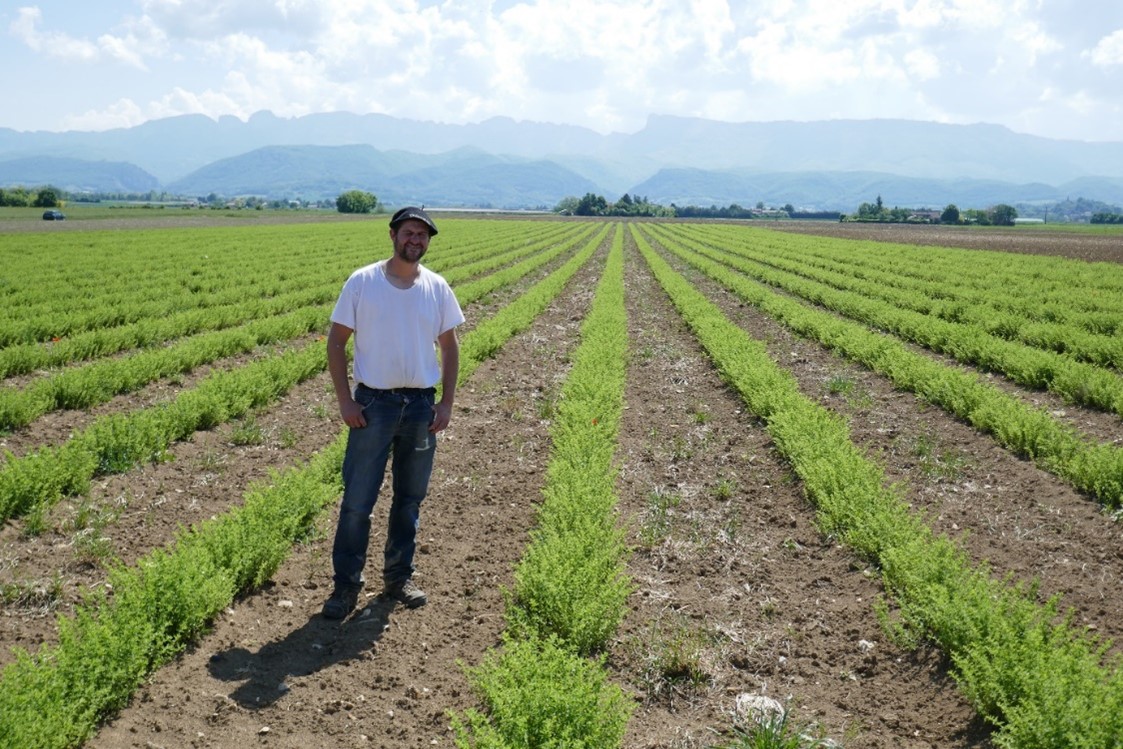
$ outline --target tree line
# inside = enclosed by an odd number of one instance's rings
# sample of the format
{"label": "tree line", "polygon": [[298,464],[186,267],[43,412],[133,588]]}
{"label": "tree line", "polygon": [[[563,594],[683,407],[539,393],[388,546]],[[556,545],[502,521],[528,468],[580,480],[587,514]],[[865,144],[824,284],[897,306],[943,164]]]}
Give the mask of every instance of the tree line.
{"label": "tree line", "polygon": [[635,196],[625,193],[617,202],[609,203],[604,196],[590,192],[579,198],[570,195],[559,202],[553,211],[562,215],[595,216],[674,217],[673,209],[650,201],[645,197]]}
{"label": "tree line", "polygon": [[62,192],[50,186],[33,190],[23,187],[0,188],[0,207],[29,207],[52,208],[59,207],[62,203]]}
{"label": "tree line", "polygon": [[652,202],[646,197],[626,193],[616,202],[609,202],[604,196],[589,192],[582,197],[570,196],[562,199],[554,208],[554,212],[564,215],[591,216],[619,216],[741,219],[781,218],[838,220],[841,214],[837,211],[799,211],[790,203],[778,208],[765,206],[764,201],[759,201],[754,208],[744,207],[736,203],[725,206],[679,206],[673,203],[668,206]]}
{"label": "tree line", "polygon": [[889,223],[918,223],[967,224],[1009,226],[1014,224],[1019,211],[1013,206],[1006,204],[999,204],[986,209],[967,209],[962,211],[954,204],[947,205],[942,211],[923,208],[904,208],[896,206],[890,208],[885,205],[879,194],[874,203],[862,202],[855,214],[842,216],[840,220],[847,221]]}

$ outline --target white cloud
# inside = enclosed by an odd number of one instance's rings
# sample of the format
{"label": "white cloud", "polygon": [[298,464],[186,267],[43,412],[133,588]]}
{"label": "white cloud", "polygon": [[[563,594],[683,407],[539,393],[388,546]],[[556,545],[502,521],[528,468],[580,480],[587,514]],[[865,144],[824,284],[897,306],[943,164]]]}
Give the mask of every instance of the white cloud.
{"label": "white cloud", "polygon": [[904,56],[904,62],[910,77],[916,80],[926,81],[939,77],[941,69],[940,59],[930,50],[920,48],[908,51]]}
{"label": "white cloud", "polygon": [[[82,62],[83,96],[53,97],[50,108],[75,107],[49,116],[58,121],[95,123],[101,111],[106,125],[182,112],[245,117],[263,108],[285,117],[335,109],[448,122],[477,122],[491,116],[578,124],[602,131],[639,129],[651,113],[734,120],[897,117],[955,122],[989,121],[1064,132],[1088,111],[1111,112],[1114,87],[1106,71],[1123,63],[1123,29],[1101,39],[1091,23],[1035,0],[779,0],[762,5],[733,0],[350,0],[230,0],[205,4],[174,0],[107,0],[93,12],[76,11],[47,20],[36,7],[3,14],[22,54],[33,53],[44,71],[56,64]],[[1109,10],[1095,22],[1109,29],[1123,24],[1123,11]],[[1046,90],[1068,92],[1042,105]],[[25,116],[46,118],[46,109]]]}
{"label": "white cloud", "polygon": [[118,34],[100,34],[93,42],[61,32],[41,32],[42,11],[35,7],[20,8],[9,30],[30,49],[64,61],[88,64],[105,60],[118,62],[142,70],[147,69],[146,57],[161,54],[166,46],[162,30],[146,20],[127,19],[120,25]]}
{"label": "white cloud", "polygon": [[36,7],[18,8],[16,20],[10,24],[10,31],[34,52],[39,52],[68,61],[87,62],[98,59],[100,52],[96,44],[61,33],[41,32],[39,26],[42,19],[42,12]]}
{"label": "white cloud", "polygon": [[1104,67],[1115,65],[1123,65],[1123,29],[1119,29],[1107,36],[1103,37],[1091,51],[1084,53],[1094,65]]}

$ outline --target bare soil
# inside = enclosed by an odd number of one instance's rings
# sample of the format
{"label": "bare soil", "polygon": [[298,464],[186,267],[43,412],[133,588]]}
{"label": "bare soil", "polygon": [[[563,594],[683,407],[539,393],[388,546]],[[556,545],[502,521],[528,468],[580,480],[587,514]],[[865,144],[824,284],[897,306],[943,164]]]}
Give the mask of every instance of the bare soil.
{"label": "bare soil", "polygon": [[[606,657],[612,680],[634,698],[636,710],[623,745],[629,749],[712,747],[729,734],[733,701],[742,692],[768,695],[791,705],[794,718],[847,747],[991,747],[990,732],[956,690],[945,659],[930,647],[903,650],[885,636],[874,610],[883,593],[876,570],[815,527],[815,512],[761,425],[726,388],[630,243],[626,257],[630,351],[625,413],[618,440],[620,519],[634,548],[627,567],[635,586],[627,617]],[[342,623],[323,620],[318,611],[330,589],[330,546],[334,508],[266,586],[235,601],[189,651],[156,673],[87,745],[95,747],[452,747],[448,713],[479,705],[461,666],[476,664],[503,632],[503,592],[527,543],[550,455],[550,416],[607,252],[606,246],[530,329],[513,339],[459,391],[452,426],[442,434],[431,490],[422,507],[417,583],[430,595],[427,607],[406,611],[366,590],[359,611]],[[1123,603],[1113,593],[1123,576],[1123,528],[1090,500],[957,420],[789,332],[712,284],[683,270],[748,333],[766,342],[771,356],[796,376],[804,393],[848,418],[855,441],[903,487],[916,510],[998,573],[1041,580],[1041,597],[1060,593],[1080,624],[1117,642],[1123,632]],[[32,649],[55,640],[54,616],[70,612],[85,590],[104,585],[109,558],[133,561],[187,526],[235,506],[250,483],[268,479],[269,470],[301,462],[333,440],[342,430],[326,374],[303,384],[248,423],[226,425],[171,448],[171,460],[97,482],[89,497],[61,502],[44,521],[46,532],[29,536],[25,519],[0,528],[0,584],[27,592],[0,605],[0,665],[12,661],[11,647]],[[22,450],[56,442],[91,415],[63,413],[7,437]],[[1056,404],[1077,422],[1095,424],[1101,439],[1123,440],[1119,420]],[[98,413],[126,410],[191,381],[187,377],[99,407]],[[676,646],[693,658],[691,674],[667,674],[664,667]],[[380,549],[387,501],[376,506],[371,549]],[[380,579],[380,554],[368,561],[367,579]],[[491,314],[480,307],[468,308],[469,321]],[[261,439],[245,445],[247,430]]]}
{"label": "bare soil", "polygon": [[959,247],[1026,254],[1052,255],[1093,262],[1123,262],[1123,232],[1101,234],[1041,228],[1033,225],[1009,227],[987,227],[812,221],[792,221],[768,224],[766,228],[815,235],[929,246]]}

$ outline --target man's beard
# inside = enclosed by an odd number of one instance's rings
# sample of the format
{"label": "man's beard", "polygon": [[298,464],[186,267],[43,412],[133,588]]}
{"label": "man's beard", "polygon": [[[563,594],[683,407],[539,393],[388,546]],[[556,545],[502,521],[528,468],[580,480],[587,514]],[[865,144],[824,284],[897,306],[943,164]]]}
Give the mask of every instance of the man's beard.
{"label": "man's beard", "polygon": [[395,255],[400,259],[410,263],[419,262],[422,257],[426,254],[428,248],[420,247],[407,247],[406,242],[400,243],[395,242]]}

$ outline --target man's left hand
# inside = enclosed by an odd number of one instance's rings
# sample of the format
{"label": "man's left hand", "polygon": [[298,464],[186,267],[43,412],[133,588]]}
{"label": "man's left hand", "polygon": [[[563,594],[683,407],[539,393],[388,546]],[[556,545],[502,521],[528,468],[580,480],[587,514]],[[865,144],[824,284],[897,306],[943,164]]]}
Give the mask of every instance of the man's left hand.
{"label": "man's left hand", "polygon": [[440,432],[447,427],[451,419],[452,405],[437,402],[434,406],[434,416],[428,430],[432,433]]}

